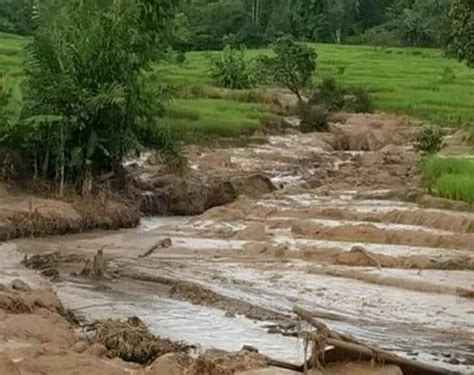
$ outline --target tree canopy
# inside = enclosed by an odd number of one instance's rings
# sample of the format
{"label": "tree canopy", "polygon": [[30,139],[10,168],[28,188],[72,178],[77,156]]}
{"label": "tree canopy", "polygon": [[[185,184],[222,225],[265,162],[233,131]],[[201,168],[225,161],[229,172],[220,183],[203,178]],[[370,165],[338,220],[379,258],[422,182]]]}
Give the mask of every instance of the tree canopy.
{"label": "tree canopy", "polygon": [[291,36],[299,40],[320,42],[343,43],[360,43],[408,46],[441,46],[444,42],[447,32],[447,16],[452,0],[219,0],[188,0],[182,8],[182,30],[186,27],[186,37],[179,40],[174,47],[185,49],[220,49],[228,43],[243,44],[252,47],[267,44],[283,36]]}
{"label": "tree canopy", "polygon": [[451,31],[448,49],[451,54],[460,60],[465,61],[471,66],[474,66],[474,2],[467,0],[455,0],[450,13],[451,25]]}
{"label": "tree canopy", "polygon": [[92,176],[119,168],[124,157],[128,152],[141,146],[141,141],[151,142],[149,128],[155,126],[160,97],[146,82],[151,79],[145,75],[148,65],[169,40],[170,22],[174,16],[176,5],[175,0],[99,0],[43,0],[34,2],[32,21],[33,37],[26,49],[25,74],[25,100],[22,118],[15,127],[2,126],[1,131],[2,146],[20,153],[25,162],[35,174],[45,178],[53,178],[62,181],[69,176],[72,181],[90,180]]}

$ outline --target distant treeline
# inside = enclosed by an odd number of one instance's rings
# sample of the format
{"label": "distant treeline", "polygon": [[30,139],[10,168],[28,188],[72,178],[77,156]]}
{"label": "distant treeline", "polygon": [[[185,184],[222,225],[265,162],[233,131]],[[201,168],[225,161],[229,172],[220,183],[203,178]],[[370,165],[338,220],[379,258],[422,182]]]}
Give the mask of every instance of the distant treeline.
{"label": "distant treeline", "polygon": [[[179,50],[212,50],[221,49],[226,45],[245,45],[250,48],[267,45],[282,36],[293,36],[296,40],[329,43],[363,44],[383,46],[443,47],[448,43],[451,32],[449,18],[453,3],[465,4],[474,4],[473,0],[175,0],[181,5],[174,24],[174,35],[173,48]],[[31,33],[30,22],[34,0],[0,0],[0,32],[5,32],[26,35]]]}
{"label": "distant treeline", "polygon": [[184,0],[182,9],[177,26],[175,48],[185,50],[202,50],[219,49],[228,44],[244,44],[249,47],[256,47],[268,44],[282,35],[291,35],[300,40],[333,43],[368,44],[394,46],[440,47],[445,44],[448,33],[448,17],[453,0]]}

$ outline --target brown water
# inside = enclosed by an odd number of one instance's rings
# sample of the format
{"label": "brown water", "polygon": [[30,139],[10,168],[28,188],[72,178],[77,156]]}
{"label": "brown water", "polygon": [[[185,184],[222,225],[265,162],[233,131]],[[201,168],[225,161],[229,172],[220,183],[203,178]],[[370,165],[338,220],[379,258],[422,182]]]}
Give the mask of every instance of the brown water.
{"label": "brown water", "polygon": [[[39,281],[35,274],[23,270],[18,264],[22,253],[41,253],[55,251],[91,256],[104,246],[112,278],[98,282],[70,276],[79,266],[66,264],[59,267],[61,279],[53,285],[66,307],[88,320],[106,317],[140,316],[157,334],[206,348],[213,347],[228,350],[239,350],[246,343],[273,357],[299,363],[302,359],[302,344],[292,337],[269,333],[269,327],[281,326],[282,321],[265,312],[272,312],[290,322],[296,319],[290,312],[295,304],[310,310],[336,314],[336,319],[323,321],[334,329],[404,356],[465,373],[474,372],[474,291],[472,214],[420,208],[415,204],[386,198],[389,187],[404,187],[404,159],[392,169],[394,156],[384,151],[334,151],[316,135],[297,135],[289,137],[272,137],[267,145],[238,149],[210,151],[193,159],[193,169],[209,169],[209,173],[219,173],[220,168],[266,172],[284,189],[257,199],[241,198],[227,206],[213,209],[197,218],[147,218],[136,229],[113,232],[101,232],[32,240],[19,240],[3,246],[2,268],[5,277],[16,274]],[[217,301],[184,294],[173,294],[171,286],[180,281],[192,282],[220,296]],[[145,259],[139,257],[158,241],[170,237],[173,246],[159,249]],[[236,309],[235,305],[262,308],[249,319],[244,308]],[[386,168],[372,170],[367,160],[388,163]],[[230,160],[230,164],[215,165],[218,159]],[[355,246],[363,247],[365,252],[350,252]]]}

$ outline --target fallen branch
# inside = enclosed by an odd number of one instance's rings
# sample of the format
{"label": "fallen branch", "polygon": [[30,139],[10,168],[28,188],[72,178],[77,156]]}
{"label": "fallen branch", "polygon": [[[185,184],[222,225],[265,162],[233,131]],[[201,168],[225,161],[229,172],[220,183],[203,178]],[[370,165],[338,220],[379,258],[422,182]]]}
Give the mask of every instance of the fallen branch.
{"label": "fallen branch", "polygon": [[148,250],[145,253],[138,256],[140,258],[144,258],[149,256],[154,253],[157,249],[162,248],[168,248],[172,246],[172,242],[171,239],[167,238],[160,241],[154,245]]}
{"label": "fallen branch", "polygon": [[351,360],[362,360],[373,361],[374,359],[381,363],[395,365],[400,367],[404,375],[432,375],[451,374],[447,370],[405,358],[400,357],[392,353],[384,351],[361,342],[349,336],[343,335],[331,330],[323,323],[314,318],[311,312],[295,306],[293,312],[326,336],[326,342],[328,346],[333,347],[325,352],[325,359],[327,363]]}

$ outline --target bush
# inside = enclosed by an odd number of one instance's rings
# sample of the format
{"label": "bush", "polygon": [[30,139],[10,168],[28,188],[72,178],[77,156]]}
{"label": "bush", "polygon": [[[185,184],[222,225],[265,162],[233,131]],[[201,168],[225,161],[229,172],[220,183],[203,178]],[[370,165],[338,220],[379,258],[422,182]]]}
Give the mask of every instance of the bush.
{"label": "bush", "polygon": [[247,89],[255,86],[256,83],[252,69],[245,59],[245,48],[235,49],[227,45],[219,57],[212,59],[211,74],[217,85],[223,87],[231,89]]}
{"label": "bush", "polygon": [[441,151],[445,147],[444,138],[445,135],[443,131],[437,127],[429,126],[425,126],[417,133],[414,146],[416,151],[422,154],[422,156],[426,156],[433,155]]}
{"label": "bush", "polygon": [[372,99],[368,91],[361,88],[344,88],[332,77],[327,78],[323,78],[321,84],[317,86],[313,93],[310,103],[325,106],[329,111],[345,110],[360,113],[372,112],[374,107]]}
{"label": "bush", "polygon": [[330,110],[341,110],[344,106],[344,101],[345,91],[337,82],[332,76],[328,78],[323,78],[321,84],[316,87],[310,100],[311,104],[316,104],[324,106]]}
{"label": "bush", "polygon": [[322,132],[328,130],[328,117],[329,117],[327,109],[322,106],[316,105],[305,104],[301,103],[298,109],[299,115],[301,120],[300,129],[303,133],[316,132]]}

